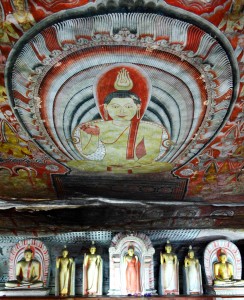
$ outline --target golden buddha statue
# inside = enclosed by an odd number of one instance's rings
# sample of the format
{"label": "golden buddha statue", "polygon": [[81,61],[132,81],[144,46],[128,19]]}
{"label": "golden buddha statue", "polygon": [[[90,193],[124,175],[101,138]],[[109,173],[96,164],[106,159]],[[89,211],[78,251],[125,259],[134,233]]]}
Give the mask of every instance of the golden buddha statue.
{"label": "golden buddha statue", "polygon": [[178,281],[179,276],[178,267],[178,260],[177,256],[173,253],[172,252],[172,246],[168,240],[167,241],[165,248],[165,253],[160,253],[161,273],[161,279],[162,281],[160,285],[162,286],[162,294],[179,294],[179,288],[178,284],[179,280]]}
{"label": "golden buddha statue", "polygon": [[132,295],[139,294],[141,293],[140,274],[140,262],[138,256],[135,255],[133,246],[129,246],[128,251],[128,252],[124,258],[124,262],[126,266],[126,290],[128,294]]}
{"label": "golden buddha statue", "polygon": [[220,251],[219,258],[219,262],[215,263],[214,266],[214,285],[229,286],[237,285],[238,286],[244,286],[244,280],[240,280],[236,279],[233,278],[234,274],[234,272],[233,265],[229,262],[227,260],[227,256],[226,252],[222,249]]}
{"label": "golden buddha statue", "polygon": [[75,263],[73,258],[69,257],[69,253],[66,247],[67,246],[65,246],[62,251],[62,256],[58,257],[56,260],[56,281],[55,294],[57,295],[66,296],[75,295],[75,286],[74,282],[75,278]]}
{"label": "golden buddha statue", "polygon": [[39,288],[43,287],[43,283],[40,279],[41,273],[41,265],[39,261],[33,258],[33,252],[29,245],[28,247],[24,252],[24,258],[17,262],[16,271],[16,280],[12,280],[5,283],[6,288],[22,288],[26,287],[26,289],[33,288]]}
{"label": "golden buddha statue", "polygon": [[91,254],[85,254],[84,256],[83,269],[83,295],[91,295],[93,296],[98,295],[102,295],[103,270],[103,263],[102,259],[100,255],[96,254],[96,247],[93,241],[92,244],[89,250]]}

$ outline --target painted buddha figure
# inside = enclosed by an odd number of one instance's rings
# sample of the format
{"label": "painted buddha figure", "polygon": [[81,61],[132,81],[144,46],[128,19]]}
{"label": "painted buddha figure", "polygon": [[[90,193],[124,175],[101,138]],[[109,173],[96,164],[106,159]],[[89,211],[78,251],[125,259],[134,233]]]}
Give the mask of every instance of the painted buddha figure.
{"label": "painted buddha figure", "polygon": [[[119,172],[124,173],[135,173],[157,171],[167,171],[172,169],[172,164],[164,162],[158,162],[164,155],[167,151],[170,145],[169,136],[165,128],[161,125],[146,121],[141,120],[149,102],[150,92],[150,86],[148,78],[144,75],[143,71],[132,65],[114,67],[98,79],[98,83],[96,84],[95,99],[97,99],[97,106],[103,119],[88,122],[78,125],[73,132],[73,138],[75,146],[79,153],[83,156],[85,161],[72,161],[67,164],[79,169],[89,170],[89,162],[91,170]],[[107,84],[106,80],[109,81],[109,88],[103,92],[103,88]]]}
{"label": "painted buddha figure", "polygon": [[24,252],[24,258],[17,262],[16,269],[16,280],[12,280],[5,283],[6,288],[26,288],[39,288],[43,287],[43,283],[40,279],[41,273],[41,266],[40,262],[33,258],[33,252],[31,248],[27,248]]}
{"label": "painted buddha figure", "polygon": [[135,255],[133,246],[129,246],[128,251],[124,258],[126,277],[126,290],[129,295],[134,295],[139,294],[141,293],[140,274],[140,262],[138,256]]}
{"label": "painted buddha figure", "polygon": [[214,285],[229,286],[235,285],[240,286],[244,286],[244,280],[240,280],[234,279],[234,272],[233,265],[229,262],[227,260],[227,255],[226,253],[222,248],[218,256],[219,258],[219,262],[215,263],[214,266]]}

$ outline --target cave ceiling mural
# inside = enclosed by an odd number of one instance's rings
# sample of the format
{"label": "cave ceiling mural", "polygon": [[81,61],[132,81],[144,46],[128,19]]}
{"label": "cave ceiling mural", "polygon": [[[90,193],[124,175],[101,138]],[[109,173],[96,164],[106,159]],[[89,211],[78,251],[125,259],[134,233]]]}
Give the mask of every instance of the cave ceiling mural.
{"label": "cave ceiling mural", "polygon": [[[56,0],[4,1],[0,3],[1,17],[0,40],[0,196],[3,207],[8,203],[22,205],[45,201],[51,201],[47,209],[58,208],[60,201],[65,199],[66,207],[80,205],[80,200],[90,200],[100,196],[104,200],[172,202],[181,201],[190,207],[206,203],[224,205],[231,203],[241,204],[244,198],[243,185],[243,151],[243,98],[244,94],[243,5],[241,1],[205,0],[151,1],[90,1],[74,0],[70,1]],[[229,211],[224,213],[231,217]]]}

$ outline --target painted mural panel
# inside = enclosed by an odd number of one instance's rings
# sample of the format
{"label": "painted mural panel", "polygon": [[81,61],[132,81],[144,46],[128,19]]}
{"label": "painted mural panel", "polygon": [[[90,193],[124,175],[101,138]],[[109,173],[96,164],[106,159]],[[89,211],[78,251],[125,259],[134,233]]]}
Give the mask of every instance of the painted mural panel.
{"label": "painted mural panel", "polygon": [[[19,197],[24,182],[28,176],[31,187],[22,197],[31,197],[32,190],[37,190],[40,198],[56,197],[51,178],[51,174],[81,174],[87,172],[97,172],[123,174],[163,173],[189,179],[188,197],[213,198],[217,186],[224,195],[243,195],[240,187],[243,173],[243,37],[243,10],[241,2],[222,1],[161,1],[147,14],[133,2],[129,11],[114,1],[115,13],[112,4],[101,1],[87,3],[83,1],[14,1],[7,3],[1,2],[2,34],[0,38],[0,54],[1,72],[5,71],[5,83],[2,72],[0,92],[0,120],[1,124],[0,163],[4,183],[6,178],[19,188]],[[13,193],[3,189],[3,196],[12,197]],[[185,9],[184,18],[177,7]],[[188,13],[189,2],[193,14]],[[217,25],[224,35],[217,31]],[[58,11],[70,8],[64,12]]]}
{"label": "painted mural panel", "polygon": [[73,160],[67,163],[68,166],[83,170],[95,171],[126,172],[140,173],[159,171],[163,171],[172,169],[172,164],[164,162],[158,162],[166,153],[170,145],[170,139],[167,130],[160,124],[141,120],[147,108],[151,93],[151,85],[149,79],[144,71],[135,65],[125,64],[116,65],[102,71],[94,85],[94,90],[96,106],[100,113],[103,119],[81,123],[73,130],[73,142],[77,150],[84,159],[82,160]]}

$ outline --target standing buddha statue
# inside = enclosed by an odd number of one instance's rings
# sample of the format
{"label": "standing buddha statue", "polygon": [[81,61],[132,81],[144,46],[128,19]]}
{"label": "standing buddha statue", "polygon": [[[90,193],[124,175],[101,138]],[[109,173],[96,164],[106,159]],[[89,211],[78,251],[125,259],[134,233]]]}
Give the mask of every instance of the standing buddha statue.
{"label": "standing buddha statue", "polygon": [[100,255],[96,254],[96,247],[94,241],[92,243],[89,250],[91,252],[88,254],[85,253],[84,257],[83,268],[83,295],[88,295],[93,296],[98,295],[102,295],[103,272],[103,263],[102,259]]}
{"label": "standing buddha statue", "polygon": [[69,253],[65,245],[64,247],[61,256],[57,257],[56,262],[56,268],[55,295],[58,296],[58,295],[65,296],[71,296],[75,295],[75,263],[73,258],[69,257]]}
{"label": "standing buddha statue", "polygon": [[169,294],[173,294],[178,295],[179,293],[179,278],[178,263],[178,259],[176,255],[172,252],[172,246],[168,240],[167,241],[164,253],[160,253],[160,261],[161,265],[160,270],[161,273],[159,285],[161,288],[160,294],[165,295]]}

